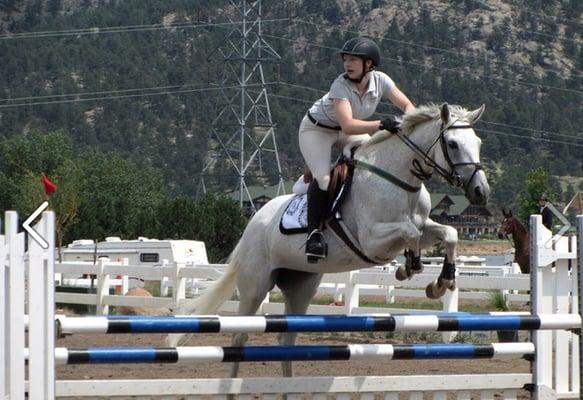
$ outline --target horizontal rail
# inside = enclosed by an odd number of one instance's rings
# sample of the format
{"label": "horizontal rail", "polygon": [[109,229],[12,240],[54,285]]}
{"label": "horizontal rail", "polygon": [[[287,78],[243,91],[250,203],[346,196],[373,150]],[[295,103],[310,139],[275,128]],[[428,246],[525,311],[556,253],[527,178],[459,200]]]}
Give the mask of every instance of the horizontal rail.
{"label": "horizontal rail", "polygon": [[[395,360],[428,359],[470,359],[519,358],[535,355],[535,346],[531,343],[459,344],[422,344],[400,345],[378,344],[356,344],[332,346],[327,345],[303,346],[254,346],[234,347],[204,346],[165,348],[133,347],[127,348],[99,348],[79,349],[55,348],[55,362],[60,365],[71,364],[165,363],[228,362],[315,361],[343,361],[365,359],[391,359]],[[28,353],[24,355],[28,360]]]}
{"label": "horizontal rail", "polygon": [[141,316],[121,316],[57,317],[59,331],[66,334],[79,333],[217,333],[286,332],[344,332],[367,331],[460,331],[577,329],[581,327],[581,316],[574,314],[523,315],[497,313],[483,314],[459,313],[436,313],[436,315],[304,315],[230,316],[163,316],[159,317]]}

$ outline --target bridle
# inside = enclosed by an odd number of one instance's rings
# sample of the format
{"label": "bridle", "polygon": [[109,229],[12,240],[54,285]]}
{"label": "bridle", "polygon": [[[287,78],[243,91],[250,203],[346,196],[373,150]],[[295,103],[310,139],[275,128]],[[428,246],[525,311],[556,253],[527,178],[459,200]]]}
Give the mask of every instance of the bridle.
{"label": "bridle", "polygon": [[[441,176],[451,185],[455,187],[462,187],[466,195],[469,187],[477,172],[483,169],[480,162],[462,162],[454,163],[451,158],[448,149],[445,137],[447,131],[453,129],[473,129],[472,124],[458,125],[454,125],[457,120],[446,126],[442,121],[440,128],[439,135],[426,152],[422,149],[410,139],[399,132],[395,133],[411,150],[423,159],[423,162],[435,171]],[[429,154],[438,142],[440,143],[441,149],[449,168],[449,171],[438,164]],[[433,172],[428,172],[423,169],[419,160],[415,159],[413,162],[413,168],[411,171],[415,176],[421,180],[428,180],[431,176]],[[467,166],[469,165],[474,166],[474,170],[470,178],[464,183],[462,178],[456,168],[462,166]]]}
{"label": "bridle", "polygon": [[[462,129],[473,128],[472,124],[453,126],[459,120],[455,120],[449,126],[444,126],[443,122],[441,123],[439,135],[426,152],[422,149],[408,137],[401,134],[400,130],[394,134],[417,155],[422,158],[424,163],[434,170],[445,179],[451,185],[457,187],[463,187],[466,195],[470,184],[477,172],[483,168],[479,162],[467,162],[453,163],[449,154],[445,138],[445,131],[452,129]],[[421,187],[411,185],[387,171],[361,160],[353,157],[347,162],[354,167],[366,170],[392,183],[406,191],[411,193],[415,193],[419,191]],[[438,142],[439,142],[446,161],[451,171],[449,171],[438,164],[429,154]],[[432,176],[432,171],[428,172],[424,170],[419,160],[415,159],[412,162],[414,168],[409,171],[422,181],[427,180]],[[474,171],[468,181],[464,184],[461,176],[457,171],[455,167],[473,165]]]}

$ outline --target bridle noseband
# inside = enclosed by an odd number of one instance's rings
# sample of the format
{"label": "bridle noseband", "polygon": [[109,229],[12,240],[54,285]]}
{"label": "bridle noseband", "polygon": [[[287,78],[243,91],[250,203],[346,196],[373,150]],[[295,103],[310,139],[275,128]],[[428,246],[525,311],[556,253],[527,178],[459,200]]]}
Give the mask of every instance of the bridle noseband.
{"label": "bridle noseband", "polygon": [[[439,138],[443,154],[446,161],[451,170],[451,172],[444,174],[438,171],[450,184],[456,187],[462,187],[467,195],[467,191],[471,182],[474,178],[478,171],[483,169],[480,162],[463,162],[455,163],[451,160],[445,138],[445,132],[450,129],[473,129],[473,126],[470,124],[454,126],[453,123],[444,128],[442,123]],[[471,176],[464,185],[461,175],[457,172],[456,167],[465,166],[469,165],[474,166],[474,170]]]}

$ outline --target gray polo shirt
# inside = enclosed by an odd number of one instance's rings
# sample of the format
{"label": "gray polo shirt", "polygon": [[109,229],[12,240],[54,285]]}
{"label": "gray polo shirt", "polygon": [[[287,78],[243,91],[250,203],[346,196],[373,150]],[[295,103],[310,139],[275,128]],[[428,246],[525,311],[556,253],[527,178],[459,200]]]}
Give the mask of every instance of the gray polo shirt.
{"label": "gray polo shirt", "polygon": [[367,90],[361,98],[355,83],[348,79],[344,78],[344,73],[337,77],[332,84],[329,92],[321,98],[315,102],[309,110],[310,114],[320,123],[330,126],[339,126],[336,114],[333,105],[333,99],[346,99],[350,102],[354,119],[365,119],[373,115],[382,97],[387,97],[390,92],[395,88],[395,84],[391,78],[385,73],[376,70],[369,73],[369,82]]}

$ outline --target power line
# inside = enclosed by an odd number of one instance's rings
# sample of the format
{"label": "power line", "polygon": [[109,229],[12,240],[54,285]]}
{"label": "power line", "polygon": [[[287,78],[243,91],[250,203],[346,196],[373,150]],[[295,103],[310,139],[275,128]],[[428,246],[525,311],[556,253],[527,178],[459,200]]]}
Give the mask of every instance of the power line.
{"label": "power line", "polygon": [[[387,37],[388,36],[380,37],[376,36],[376,37],[371,36],[371,37],[380,41],[387,41],[410,46],[417,47],[427,50],[437,51],[463,57],[470,57],[477,61],[481,61],[480,55],[472,54],[459,51],[452,50],[439,47],[431,46],[410,41],[406,41]],[[345,33],[350,33],[358,35],[362,35],[362,32],[354,31],[335,27],[331,27],[313,22],[300,19],[296,19],[295,21],[316,26],[338,31]],[[489,61],[501,65],[513,66],[528,69],[533,69],[533,66],[516,63],[518,62],[512,63],[489,59]],[[538,67],[545,71],[556,74],[564,74],[564,72],[542,67]],[[570,73],[571,76],[579,77],[583,77],[583,74]]]}
{"label": "power line", "polygon": [[[570,145],[578,147],[583,147],[583,144],[569,142],[541,137],[537,137],[515,134],[495,130],[478,128],[477,131],[491,133],[497,135],[510,137],[522,139],[526,139],[546,142],[550,143]],[[303,103],[312,104],[315,102],[312,100],[307,100],[295,97],[274,94],[270,94],[270,97],[280,98],[282,99],[289,100]],[[498,123],[496,123],[480,120],[480,123],[493,124],[508,127],[513,127],[515,126]],[[521,129],[530,130],[534,132],[540,132],[551,133],[544,131],[538,131],[527,128],[515,127]],[[383,116],[387,117],[391,114],[378,113],[379,116]],[[583,138],[580,138],[572,136],[568,136],[568,137],[579,140],[583,140]],[[284,84],[286,83],[280,82]]]}
{"label": "power line", "polygon": [[[222,22],[195,24],[190,22],[188,23],[162,24],[136,25],[128,25],[84,28],[76,29],[50,31],[28,32],[0,35],[0,40],[36,38],[71,36],[94,35],[117,33],[138,32],[178,28],[193,29],[208,27],[227,27],[241,23],[244,21],[235,21],[233,22]],[[278,22],[291,20],[288,18],[280,18],[278,19],[270,19],[262,20],[262,22]]]}
{"label": "power line", "polygon": [[[450,68],[439,67],[416,62],[402,60],[385,56],[380,59],[394,61],[400,64],[407,64],[417,66],[426,69],[430,69],[453,72],[458,74],[471,76],[482,79],[485,78],[499,81],[512,83],[525,86],[549,89],[583,95],[583,91],[574,89],[562,88],[554,86],[520,81],[516,80],[489,75],[480,74],[467,71],[461,71],[456,69]],[[264,36],[300,44],[304,44],[316,47],[338,51],[340,49],[336,47],[327,46],[305,40],[299,41],[296,39],[290,39],[279,36],[263,34]]]}
{"label": "power line", "polygon": [[71,97],[76,96],[97,95],[108,94],[125,93],[138,91],[151,90],[166,90],[180,88],[182,88],[193,85],[175,85],[171,86],[166,86],[150,87],[129,89],[125,89],[106,91],[85,92],[62,94],[58,94],[39,96],[32,96],[16,98],[10,98],[0,99],[0,101],[12,102],[16,101],[31,100],[54,98]]}
{"label": "power line", "polygon": [[[583,136],[575,134],[576,135],[568,135],[555,132],[548,131],[542,130],[538,130],[531,128],[508,124],[494,122],[488,121],[481,119],[480,122],[493,125],[500,126],[512,129],[518,129],[527,131],[543,135],[548,135],[559,136],[579,140],[583,140]],[[301,85],[286,83],[288,82],[279,81],[278,84],[292,87],[300,89],[310,90],[315,91],[326,94],[327,90],[317,89]],[[382,104],[391,106],[397,108],[392,103],[388,102],[383,99]]]}
{"label": "power line", "polygon": [[527,136],[498,131],[485,129],[477,129],[481,132],[485,132],[503,136],[512,137],[523,139],[535,140],[538,142],[547,142],[551,143],[562,144],[570,146],[583,147],[583,144],[579,144],[570,142],[566,142],[553,139],[542,138],[538,138],[530,136]]}
{"label": "power line", "polygon": [[[164,95],[187,93],[211,91],[230,89],[240,89],[240,86],[228,86],[226,87],[222,86],[214,85],[211,87],[189,89],[169,90],[153,93],[143,93],[123,95],[115,96],[116,95],[101,97],[82,98],[59,100],[53,101],[33,102],[14,104],[10,104],[0,105],[0,109],[29,106],[46,105],[72,103],[90,101],[108,100],[128,98],[133,98]],[[262,86],[274,84],[278,82],[266,82],[265,85],[261,84],[247,84],[247,86]]]}

